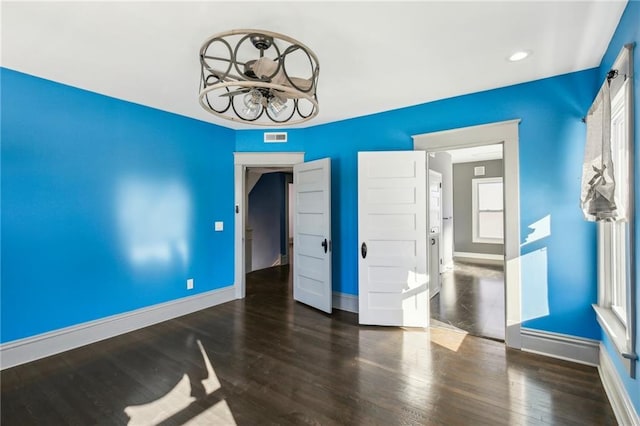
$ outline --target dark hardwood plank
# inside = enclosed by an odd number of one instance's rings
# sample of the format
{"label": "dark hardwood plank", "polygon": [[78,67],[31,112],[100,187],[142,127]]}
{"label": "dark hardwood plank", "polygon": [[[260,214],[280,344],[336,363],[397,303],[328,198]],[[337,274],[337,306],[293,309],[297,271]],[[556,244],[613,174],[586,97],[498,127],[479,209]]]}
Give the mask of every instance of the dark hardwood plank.
{"label": "dark hardwood plank", "polygon": [[1,425],[50,425],[127,424],[131,419],[140,424],[241,424],[342,424],[391,425],[402,424],[465,425],[599,425],[616,424],[595,368],[508,349],[499,342],[466,335],[452,329],[410,329],[358,326],[357,315],[337,310],[330,316],[292,301],[288,267],[277,267],[248,274],[247,297],[121,336],[1,372]]}
{"label": "dark hardwood plank", "polygon": [[455,260],[453,270],[442,273],[442,284],[440,292],[430,299],[430,312],[433,324],[443,323],[467,332],[473,335],[504,341],[505,327],[504,321],[505,313],[504,273],[502,264],[486,264]]}

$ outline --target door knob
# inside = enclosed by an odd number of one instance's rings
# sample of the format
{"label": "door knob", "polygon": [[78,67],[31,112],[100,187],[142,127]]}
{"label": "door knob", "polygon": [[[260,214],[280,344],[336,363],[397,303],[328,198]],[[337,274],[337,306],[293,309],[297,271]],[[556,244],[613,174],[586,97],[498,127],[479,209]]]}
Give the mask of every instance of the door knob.
{"label": "door knob", "polygon": [[322,241],[321,245],[324,249],[324,252],[327,253],[328,249],[328,242],[326,238],[325,238],[323,242]]}
{"label": "door knob", "polygon": [[367,246],[365,242],[363,242],[361,246],[361,254],[363,259],[366,258],[367,254]]}

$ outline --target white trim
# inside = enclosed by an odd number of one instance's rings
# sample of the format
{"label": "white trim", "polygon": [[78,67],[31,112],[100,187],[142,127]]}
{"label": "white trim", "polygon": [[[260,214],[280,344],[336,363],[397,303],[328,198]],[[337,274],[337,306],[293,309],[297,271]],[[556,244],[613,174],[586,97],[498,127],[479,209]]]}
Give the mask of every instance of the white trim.
{"label": "white trim", "polygon": [[333,308],[336,309],[354,313],[358,313],[359,300],[358,296],[344,293],[333,292],[332,296],[332,300]]}
{"label": "white trim", "polygon": [[599,341],[595,340],[546,331],[529,329],[521,327],[522,343],[522,350],[528,352],[535,353],[555,358],[593,366],[598,366],[599,362]]}
{"label": "white trim", "polygon": [[277,153],[259,152],[234,152],[234,165],[243,165],[249,167],[290,167],[294,164],[304,161],[304,152],[281,152]]}
{"label": "white trim", "polygon": [[612,342],[620,357],[620,359],[627,372],[631,377],[635,377],[635,370],[636,356],[633,352],[629,350],[630,344],[630,340],[627,338],[628,330],[611,309],[599,306],[595,304],[592,306],[596,313],[596,317],[599,324]]}
{"label": "white trim", "polygon": [[235,213],[234,244],[235,259],[234,264],[234,279],[235,297],[239,299],[245,297],[245,229],[247,197],[245,189],[246,181],[245,177],[247,167],[291,167],[295,164],[304,162],[304,152],[285,152],[273,153],[251,152],[234,152],[234,187],[236,215]]}
{"label": "white trim", "polygon": [[[593,305],[599,324],[612,342],[628,375],[635,380],[637,376],[637,318],[636,305],[637,291],[635,236],[634,184],[633,177],[635,172],[634,139],[634,119],[633,78],[626,78],[633,75],[633,44],[626,44],[618,55],[612,67],[625,79],[618,77],[611,81],[612,96],[611,107],[612,130],[611,137],[612,146],[621,143],[626,143],[625,155],[621,156],[628,161],[626,173],[626,177],[616,177],[626,185],[616,185],[616,192],[622,187],[627,193],[627,221],[622,224],[598,224],[598,305]],[[621,133],[613,131],[616,109],[623,109],[625,123]],[[624,301],[616,294],[622,290],[625,294]],[[624,284],[618,274],[624,270]],[[626,306],[615,306],[621,302],[625,302]],[[614,157],[614,166],[619,162]],[[622,233],[620,228],[627,228]]]}
{"label": "white trim", "polygon": [[[506,316],[505,339],[509,347],[518,348],[522,347],[521,325],[521,319],[522,306],[520,286],[521,262],[520,257],[516,257],[511,259],[505,259],[504,264],[505,284],[505,305],[507,308]],[[517,287],[508,289],[506,285],[510,283],[518,286]],[[517,283],[513,283],[516,281],[513,277],[517,277]],[[507,279],[508,276],[512,278]]]}
{"label": "white trim", "polygon": [[234,300],[234,288],[230,286],[224,288],[155,305],[64,328],[30,337],[9,342],[0,345],[0,369],[4,369],[46,357],[142,328],[161,322],[185,315],[207,308]]}
{"label": "white trim", "polygon": [[640,425],[640,419],[611,359],[604,345],[600,343],[598,371],[605,391],[610,402],[617,420],[620,425]]}
{"label": "white trim", "polygon": [[519,186],[519,119],[449,130],[413,136],[414,149],[431,152],[444,151],[452,149],[503,143],[503,172],[505,224],[504,228],[505,272],[505,317],[506,331],[505,342],[507,346],[514,348],[520,348],[521,301],[521,280],[520,249],[520,209]]}
{"label": "white trim", "polygon": [[[506,133],[513,131],[513,127],[517,128],[522,119],[513,119],[504,121],[452,129],[412,136],[414,143],[414,149],[426,150],[433,151],[433,147],[450,149],[459,148],[465,148],[475,146],[480,146],[498,143],[503,141]],[[458,135],[462,131],[473,131],[476,136],[472,140],[465,140]],[[513,136],[512,133],[507,136]]]}
{"label": "white trim", "polygon": [[481,259],[487,260],[498,261],[503,262],[505,259],[505,255],[495,254],[478,253],[466,252],[460,252],[454,251],[453,256],[455,258]]}

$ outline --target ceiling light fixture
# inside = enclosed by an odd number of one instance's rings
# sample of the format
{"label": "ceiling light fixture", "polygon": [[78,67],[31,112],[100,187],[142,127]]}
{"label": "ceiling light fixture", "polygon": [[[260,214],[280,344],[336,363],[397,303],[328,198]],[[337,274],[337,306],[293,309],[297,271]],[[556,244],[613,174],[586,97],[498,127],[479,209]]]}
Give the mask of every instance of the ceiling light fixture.
{"label": "ceiling light fixture", "polygon": [[509,61],[514,62],[520,61],[528,57],[531,53],[530,51],[515,51],[508,59]]}
{"label": "ceiling light fixture", "polygon": [[292,125],[304,122],[316,116],[319,110],[316,90],[319,72],[319,63],[317,57],[308,47],[296,40],[281,34],[260,30],[232,30],[211,36],[203,44],[200,50],[201,78],[199,92],[199,102],[204,109],[220,117],[233,121],[264,126]]}

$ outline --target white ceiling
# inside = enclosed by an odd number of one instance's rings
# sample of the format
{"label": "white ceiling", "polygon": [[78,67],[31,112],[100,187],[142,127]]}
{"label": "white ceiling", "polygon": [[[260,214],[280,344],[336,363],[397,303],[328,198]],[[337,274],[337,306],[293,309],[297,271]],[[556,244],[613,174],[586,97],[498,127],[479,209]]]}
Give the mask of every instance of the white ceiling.
{"label": "white ceiling", "polygon": [[[299,40],[315,51],[320,61],[319,95],[320,113],[309,125],[339,120],[566,73],[598,66],[626,4],[622,1],[541,2],[207,2],[10,2],[2,1],[2,66],[111,96],[233,128],[249,127],[214,117],[202,110],[197,99],[199,80],[199,49],[203,41],[212,34],[235,28],[257,28],[283,33]],[[511,63],[505,59],[518,49],[532,50],[533,55],[521,62]]]}

